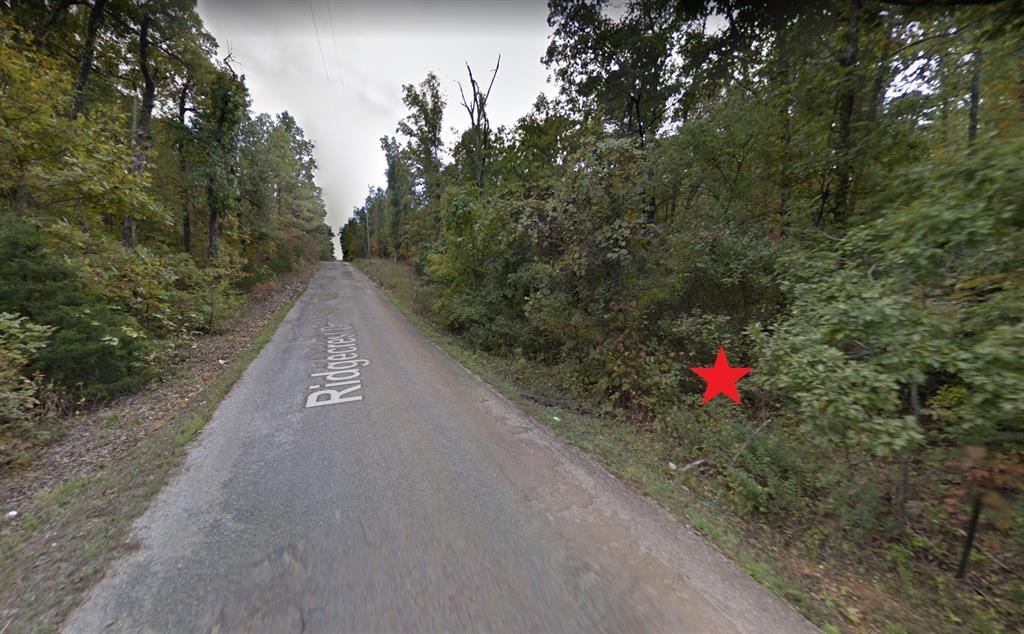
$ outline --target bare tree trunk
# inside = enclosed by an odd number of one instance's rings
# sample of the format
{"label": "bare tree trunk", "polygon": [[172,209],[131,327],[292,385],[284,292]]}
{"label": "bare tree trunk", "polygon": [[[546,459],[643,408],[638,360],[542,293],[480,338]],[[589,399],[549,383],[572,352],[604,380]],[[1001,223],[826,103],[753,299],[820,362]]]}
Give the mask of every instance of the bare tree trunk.
{"label": "bare tree trunk", "polygon": [[[139,47],[139,64],[143,79],[143,92],[141,108],[139,115],[138,124],[134,132],[134,141],[135,149],[133,159],[133,171],[137,174],[144,172],[149,141],[149,133],[155,98],[155,82],[149,66],[149,29],[152,19],[147,15],[142,21],[140,26]],[[136,221],[129,211],[125,216],[122,237],[124,246],[128,248],[134,248],[136,240]]]}
{"label": "bare tree trunk", "polygon": [[17,215],[25,212],[29,203],[29,193],[27,171],[26,166],[19,165],[19,174],[18,181],[12,191],[13,210]]}
{"label": "bare tree trunk", "polygon": [[187,110],[188,97],[192,83],[190,75],[186,75],[178,99],[178,120],[180,136],[177,145],[179,157],[179,165],[183,180],[181,198],[183,208],[182,215],[182,228],[184,249],[190,255],[194,255],[191,233],[190,210],[190,205],[188,193],[188,163],[185,151],[185,141],[183,137],[185,133],[185,114]]}
{"label": "bare tree trunk", "polygon": [[[187,176],[188,166],[185,151],[185,142],[183,138],[179,137],[177,148],[179,156],[179,165],[183,180],[181,195],[183,209],[182,216],[182,222],[183,244],[185,251],[191,255],[194,255],[191,237],[190,208],[188,193],[188,183]],[[191,77],[186,74],[178,100],[178,113],[179,134],[183,136],[185,127],[185,114],[187,109],[188,97],[191,86]]]}
{"label": "bare tree trunk", "polygon": [[[906,509],[906,503],[908,496],[910,459],[910,452],[905,452],[901,459],[900,472],[900,478],[898,487],[896,504],[901,526],[905,528],[908,524]],[[910,400],[911,408],[916,420],[920,425],[922,414],[918,381],[912,380],[910,386]]]}
{"label": "bare tree trunk", "polygon": [[779,172],[779,201],[777,239],[781,237],[788,219],[789,211],[788,207],[792,184],[791,179],[790,153],[792,142],[792,113],[794,106],[794,100],[788,85],[790,77],[790,62],[787,47],[782,47],[780,51],[780,68],[777,80],[783,84],[784,94],[779,107],[779,114],[782,120],[781,145]]}
{"label": "bare tree trunk", "polygon": [[149,63],[149,29],[152,19],[148,16],[143,19],[140,29],[139,46],[139,64],[143,79],[143,95],[138,128],[136,132],[136,152],[135,156],[136,166],[139,170],[143,169],[148,147],[150,126],[155,100],[155,81]]}
{"label": "bare tree trunk", "polygon": [[477,186],[480,191],[484,190],[488,148],[490,141],[490,125],[486,110],[487,102],[500,66],[500,54],[499,56],[487,90],[483,92],[474,77],[470,65],[466,65],[471,91],[471,102],[467,102],[466,96],[462,90],[461,83],[459,84],[462,104],[470,117],[472,145],[471,157],[474,168],[474,175]]}
{"label": "bare tree trunk", "polygon": [[134,249],[136,240],[136,222],[133,215],[131,213],[127,213],[123,219],[122,228],[122,240],[123,246],[129,249]]}
{"label": "bare tree trunk", "polygon": [[865,119],[867,122],[874,123],[877,119],[884,102],[885,90],[889,82],[890,69],[889,62],[889,58],[892,46],[892,39],[887,32],[879,61],[877,66],[872,88],[872,96]]}
{"label": "bare tree trunk", "polygon": [[972,550],[978,522],[982,508],[982,501],[980,492],[975,492],[971,514],[969,519],[964,543],[959,564],[955,577],[959,579],[965,576],[968,566],[970,555]]}
{"label": "bare tree trunk", "polygon": [[383,229],[385,228],[384,217],[384,206],[379,201],[373,206],[377,207],[377,218],[376,222],[377,232],[377,257],[384,257],[383,248],[384,243],[383,236]]}
{"label": "bare tree trunk", "polygon": [[74,99],[71,114],[71,119],[85,112],[85,93],[94,57],[97,37],[103,13],[108,0],[95,0],[90,11],[86,35],[79,58],[79,65],[74,90]]}
{"label": "bare tree trunk", "polygon": [[[647,198],[647,208],[644,214],[646,223],[650,225],[656,224],[657,220],[658,196],[653,184],[651,187],[651,192]],[[650,161],[645,161],[647,168],[647,177],[651,183],[656,182],[653,174],[654,168]],[[651,143],[653,144],[653,139]]]}
{"label": "bare tree trunk", "polygon": [[212,181],[207,184],[207,197],[209,205],[208,240],[208,257],[211,262],[216,262],[218,255],[218,244],[217,237],[219,214],[219,202],[217,199],[214,183]]}
{"label": "bare tree trunk", "polygon": [[977,135],[979,121],[980,89],[982,58],[981,50],[976,46],[972,51],[972,69],[969,107],[968,144],[973,144]]}
{"label": "bare tree trunk", "polygon": [[190,210],[188,205],[186,202],[183,214],[183,239],[185,251],[190,255],[194,255],[193,245],[192,244],[190,220]]}
{"label": "bare tree trunk", "polygon": [[788,205],[791,188],[790,152],[792,141],[792,125],[791,102],[788,98],[782,108],[783,123],[782,148],[780,164],[779,217],[779,236],[781,237],[782,232],[788,220],[789,212]]}
{"label": "bare tree trunk", "polygon": [[852,147],[852,126],[855,107],[857,87],[857,66],[859,62],[859,44],[864,0],[851,0],[848,12],[845,52],[839,60],[843,75],[838,104],[837,139],[835,147],[837,158],[835,173],[836,181],[836,190],[832,205],[832,215],[835,222],[840,224],[845,222],[850,212],[850,192],[852,185],[853,166]]}
{"label": "bare tree trunk", "polygon": [[[122,244],[127,248],[134,248],[135,234],[135,227],[134,218],[129,210],[122,220]],[[132,107],[132,114],[130,138],[135,141],[137,133],[137,101],[133,96]],[[133,155],[133,171],[138,174],[137,157]],[[109,223],[113,226],[113,220],[108,213],[104,215],[109,218]]]}
{"label": "bare tree trunk", "polygon": [[185,116],[188,109],[188,97],[192,87],[192,79],[190,73],[185,76],[182,84],[182,88],[177,101],[178,112],[177,113],[177,118],[179,125],[184,126],[185,124]]}

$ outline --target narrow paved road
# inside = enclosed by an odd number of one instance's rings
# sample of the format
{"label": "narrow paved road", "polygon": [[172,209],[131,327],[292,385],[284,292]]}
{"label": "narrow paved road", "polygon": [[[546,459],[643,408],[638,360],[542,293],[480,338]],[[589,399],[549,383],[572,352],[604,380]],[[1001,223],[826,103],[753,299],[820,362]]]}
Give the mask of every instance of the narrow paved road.
{"label": "narrow paved road", "polygon": [[363,274],[346,263],[325,263],[269,343],[226,398],[189,453],[184,469],[158,496],[133,529],[140,547],[114,564],[66,626],[70,632],[399,632],[803,632],[815,629],[656,506],[634,494],[576,450],[571,450],[427,341],[387,301]]}

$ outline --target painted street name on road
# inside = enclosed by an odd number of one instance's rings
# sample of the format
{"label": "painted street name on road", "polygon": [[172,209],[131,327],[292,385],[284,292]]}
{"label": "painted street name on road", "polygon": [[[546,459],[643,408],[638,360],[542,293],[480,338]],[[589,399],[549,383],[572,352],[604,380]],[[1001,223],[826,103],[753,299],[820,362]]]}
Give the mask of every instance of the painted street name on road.
{"label": "painted street name on road", "polygon": [[359,401],[363,399],[360,393],[362,387],[360,368],[370,365],[370,360],[359,358],[356,337],[351,324],[321,328],[321,332],[326,337],[327,357],[326,371],[315,372],[310,376],[320,383],[308,386],[311,391],[307,396],[305,408]]}

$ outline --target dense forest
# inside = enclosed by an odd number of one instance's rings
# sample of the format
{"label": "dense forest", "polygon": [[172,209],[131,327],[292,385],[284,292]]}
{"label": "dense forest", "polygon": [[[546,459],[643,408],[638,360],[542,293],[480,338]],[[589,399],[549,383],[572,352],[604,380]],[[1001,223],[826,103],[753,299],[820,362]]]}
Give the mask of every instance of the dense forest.
{"label": "dense forest", "polygon": [[287,112],[274,117],[250,112],[245,80],[204,29],[193,0],[54,0],[46,2],[0,2],[0,207],[4,216],[0,238],[0,465],[20,456],[18,447],[36,440],[40,412],[51,414],[136,390],[172,365],[197,335],[224,328],[252,290],[278,274],[333,255],[322,195],[314,180],[313,145]]}
{"label": "dense forest", "polygon": [[[718,501],[754,525],[771,525],[787,547],[837,565],[884,575],[947,626],[981,631],[1022,626],[1024,535],[1024,356],[1024,2],[889,1],[781,2],[633,0],[618,8],[605,1],[549,0],[550,43],[543,61],[557,84],[558,96],[543,96],[511,127],[492,127],[487,106],[501,88],[500,58],[494,69],[471,69],[450,92],[465,112],[455,144],[444,146],[446,91],[434,74],[402,91],[408,114],[380,144],[387,161],[386,188],[372,188],[341,233],[345,259],[384,258],[407,263],[421,276],[430,316],[477,349],[550,372],[564,393],[593,401],[638,432],[672,440],[679,464],[701,464],[700,477]],[[702,380],[688,368],[710,365],[722,345],[733,365],[755,368],[741,384],[742,407],[721,398],[701,408]]]}

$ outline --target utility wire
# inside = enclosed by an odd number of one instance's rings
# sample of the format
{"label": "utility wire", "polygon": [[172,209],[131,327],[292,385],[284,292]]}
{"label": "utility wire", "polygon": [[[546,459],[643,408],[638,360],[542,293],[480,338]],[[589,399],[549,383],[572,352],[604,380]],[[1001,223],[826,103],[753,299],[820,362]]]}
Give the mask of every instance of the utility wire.
{"label": "utility wire", "polygon": [[312,0],[308,0],[310,10],[316,37],[323,67],[328,84],[331,85],[321,41],[319,36],[315,14],[312,3]]}
{"label": "utility wire", "polygon": [[340,57],[333,21],[333,17],[331,9],[331,2],[328,2],[327,5],[329,17],[329,20],[334,48],[336,64],[338,72],[338,77],[343,90],[345,89],[342,70],[340,62]]}

